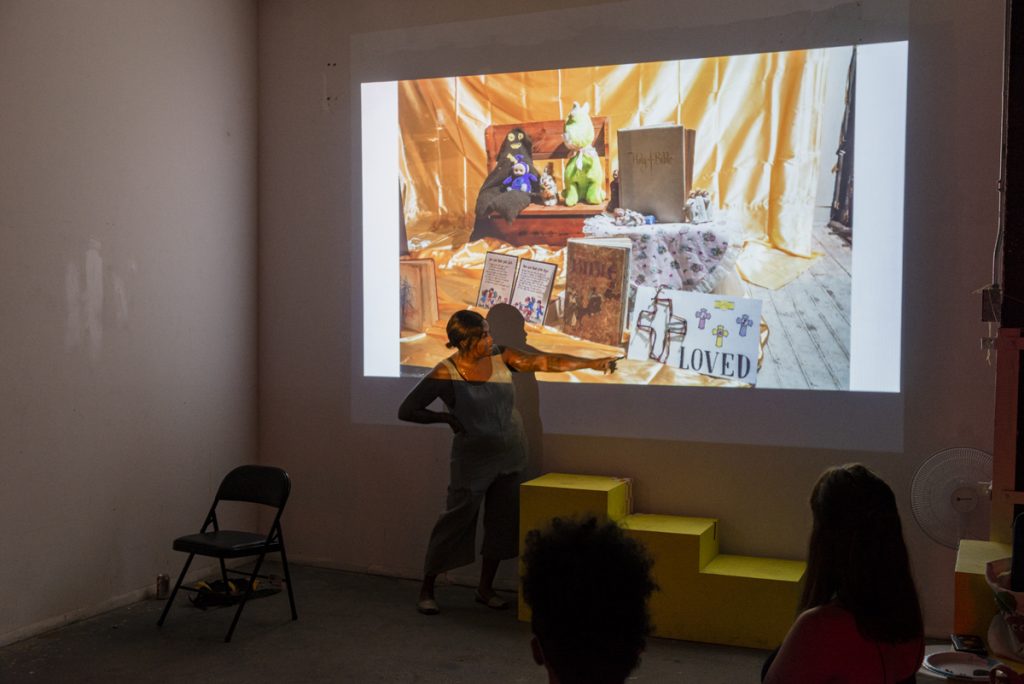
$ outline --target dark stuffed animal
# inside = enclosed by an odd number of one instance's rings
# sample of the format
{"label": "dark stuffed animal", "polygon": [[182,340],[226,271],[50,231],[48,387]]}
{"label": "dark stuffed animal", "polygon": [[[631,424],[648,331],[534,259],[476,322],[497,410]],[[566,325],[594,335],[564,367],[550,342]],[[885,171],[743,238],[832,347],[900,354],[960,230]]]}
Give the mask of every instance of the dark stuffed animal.
{"label": "dark stuffed animal", "polygon": [[506,192],[505,179],[513,175],[513,168],[517,162],[526,165],[526,176],[538,177],[532,161],[532,142],[527,134],[519,127],[508,132],[498,152],[495,166],[485,179],[479,191],[475,209],[477,219],[472,238],[483,237],[486,231],[481,224],[492,212],[496,212],[509,222],[513,221],[531,202],[530,192]]}

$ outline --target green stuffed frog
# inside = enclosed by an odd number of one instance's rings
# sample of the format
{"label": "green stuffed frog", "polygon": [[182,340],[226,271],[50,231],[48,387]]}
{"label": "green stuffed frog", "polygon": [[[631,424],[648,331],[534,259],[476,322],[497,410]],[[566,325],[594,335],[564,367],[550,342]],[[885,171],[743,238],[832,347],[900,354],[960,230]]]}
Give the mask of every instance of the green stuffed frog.
{"label": "green stuffed frog", "polygon": [[564,177],[565,187],[563,194],[566,206],[573,206],[580,202],[592,205],[601,204],[604,200],[604,171],[601,161],[593,145],[595,130],[589,114],[589,102],[579,106],[575,101],[564,125],[564,140],[567,147],[574,152],[567,161]]}

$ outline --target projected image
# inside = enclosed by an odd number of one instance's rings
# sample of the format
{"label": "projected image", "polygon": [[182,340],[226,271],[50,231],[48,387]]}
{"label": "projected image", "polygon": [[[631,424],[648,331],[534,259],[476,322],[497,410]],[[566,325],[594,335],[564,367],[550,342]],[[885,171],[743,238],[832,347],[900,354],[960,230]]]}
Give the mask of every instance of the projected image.
{"label": "projected image", "polygon": [[[539,376],[553,381],[834,390],[898,390],[902,223],[902,119],[896,145],[855,146],[864,124],[891,104],[886,96],[905,98],[905,76],[886,83],[875,66],[858,75],[858,65],[874,45],[674,61],[363,84],[363,189],[364,270],[393,279],[395,310],[392,342],[372,338],[390,334],[367,324],[366,374],[421,375],[448,355],[444,325],[454,311],[473,308],[486,316],[495,305],[516,307],[530,348],[583,356],[623,356],[613,377],[586,370]],[[366,163],[367,151],[388,135],[398,138],[394,158]],[[859,313],[854,292],[862,282],[874,300]],[[879,324],[893,331],[888,346],[877,341]],[[905,43],[885,55],[905,61]],[[855,365],[871,383],[850,379]],[[881,382],[871,368],[889,367]],[[858,176],[863,159],[872,172]]]}

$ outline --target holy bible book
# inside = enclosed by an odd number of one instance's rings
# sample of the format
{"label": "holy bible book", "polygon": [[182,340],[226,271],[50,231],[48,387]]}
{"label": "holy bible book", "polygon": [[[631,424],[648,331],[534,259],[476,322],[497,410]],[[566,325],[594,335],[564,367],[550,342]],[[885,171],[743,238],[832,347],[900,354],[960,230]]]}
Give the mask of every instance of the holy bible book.
{"label": "holy bible book", "polygon": [[632,241],[628,238],[570,238],[567,242],[565,265],[566,286],[563,310],[563,333],[606,345],[617,346],[621,343],[627,315],[629,272]]}
{"label": "holy bible book", "polygon": [[692,183],[695,135],[695,130],[676,125],[657,125],[618,130],[619,192],[619,205],[646,215],[653,214],[659,223],[683,222],[685,218],[685,206]]}

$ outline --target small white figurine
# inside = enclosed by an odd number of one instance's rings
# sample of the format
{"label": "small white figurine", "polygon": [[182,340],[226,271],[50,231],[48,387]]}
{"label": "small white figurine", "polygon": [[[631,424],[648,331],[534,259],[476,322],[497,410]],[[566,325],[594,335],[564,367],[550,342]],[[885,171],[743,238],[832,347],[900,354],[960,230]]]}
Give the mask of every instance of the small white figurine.
{"label": "small white figurine", "polygon": [[694,224],[707,223],[713,221],[713,211],[712,204],[708,191],[699,189],[694,189],[689,193],[689,197],[685,205],[687,222]]}
{"label": "small white figurine", "polygon": [[558,204],[558,194],[557,185],[553,175],[553,164],[549,162],[545,167],[541,174],[539,182],[540,186],[540,194],[544,205],[549,206],[554,206]]}

